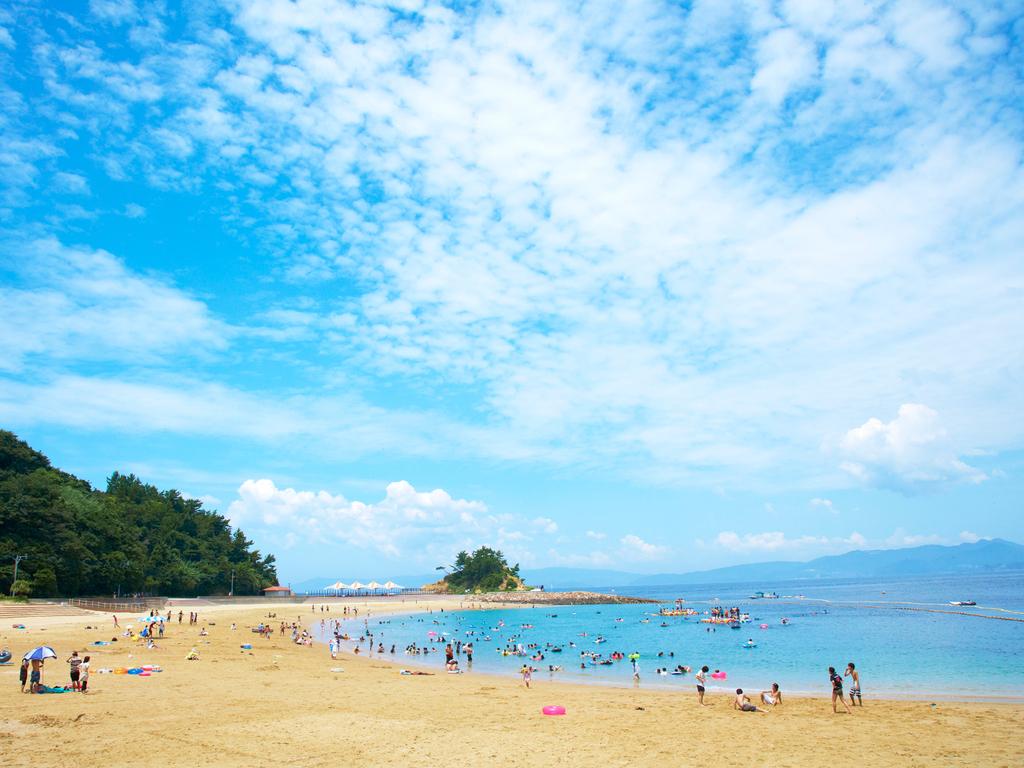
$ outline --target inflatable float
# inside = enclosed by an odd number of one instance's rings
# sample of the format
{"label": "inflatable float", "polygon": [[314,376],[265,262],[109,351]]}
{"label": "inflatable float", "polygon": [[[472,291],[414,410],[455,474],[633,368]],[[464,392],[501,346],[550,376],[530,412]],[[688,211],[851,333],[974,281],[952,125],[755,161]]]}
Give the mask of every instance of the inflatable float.
{"label": "inflatable float", "polygon": [[543,707],[542,712],[544,715],[553,716],[561,716],[566,714],[566,710],[564,706],[558,705],[551,705]]}

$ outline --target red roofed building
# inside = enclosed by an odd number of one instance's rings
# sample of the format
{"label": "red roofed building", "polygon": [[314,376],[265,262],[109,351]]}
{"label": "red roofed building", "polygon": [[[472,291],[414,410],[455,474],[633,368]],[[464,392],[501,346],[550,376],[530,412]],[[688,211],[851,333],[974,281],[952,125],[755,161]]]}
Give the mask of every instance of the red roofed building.
{"label": "red roofed building", "polygon": [[273,597],[282,597],[291,596],[292,592],[289,587],[279,586],[274,586],[263,589],[264,596]]}

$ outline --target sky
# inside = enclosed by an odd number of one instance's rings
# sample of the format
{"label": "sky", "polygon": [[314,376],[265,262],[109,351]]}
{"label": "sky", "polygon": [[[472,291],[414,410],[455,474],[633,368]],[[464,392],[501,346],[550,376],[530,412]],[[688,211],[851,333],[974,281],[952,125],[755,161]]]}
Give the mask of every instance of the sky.
{"label": "sky", "polygon": [[1024,14],[1019,3],[995,0],[592,2],[385,3],[300,0],[10,2],[0,5],[0,424],[101,489],[115,469],[202,500],[278,559],[282,584],[314,577],[383,579],[449,564],[457,551],[490,544],[524,567],[601,567],[648,573],[817,556],[858,549],[1024,537]]}

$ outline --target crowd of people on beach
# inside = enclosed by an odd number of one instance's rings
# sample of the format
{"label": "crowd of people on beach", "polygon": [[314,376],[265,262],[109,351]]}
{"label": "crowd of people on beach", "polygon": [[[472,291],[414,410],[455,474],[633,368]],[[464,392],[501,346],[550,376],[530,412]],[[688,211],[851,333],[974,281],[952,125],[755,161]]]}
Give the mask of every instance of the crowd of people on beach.
{"label": "crowd of people on beach", "polygon": [[[429,642],[421,644],[414,642],[405,645],[404,652],[407,656],[424,657],[440,651],[443,644],[445,672],[461,673],[459,655],[466,654],[467,667],[472,665],[473,640],[479,633],[482,640],[491,641],[492,635],[468,628],[465,633],[469,640],[447,639],[445,634],[433,630],[427,633]],[[517,631],[505,637],[505,644],[495,650],[503,656],[517,656],[526,658],[519,671],[522,686],[529,688],[534,674],[543,669],[532,662],[544,662],[549,654],[561,654],[567,649],[577,650],[577,642],[571,641],[562,644],[525,642]],[[328,646],[333,660],[342,650],[342,641],[349,641],[354,654],[366,653],[395,654],[397,648],[392,643],[388,652],[383,641],[384,627],[391,620],[379,620],[376,632],[370,627],[368,619],[364,619],[361,635],[353,637],[343,631],[343,618],[321,623],[321,632],[328,628],[332,636]],[[832,666],[828,668],[832,697],[833,712],[838,713],[840,704],[848,714],[852,706],[863,705],[860,684],[860,675],[854,662],[850,662],[841,677]],[[741,687],[736,689],[731,706],[738,711],[764,713],[782,704],[783,696],[779,682],[772,682],[767,689],[758,692],[756,705]],[[626,654],[618,650],[605,654],[589,649],[578,650],[581,670],[591,666],[609,666],[628,659],[635,685],[640,683],[640,654],[636,651]],[[705,700],[709,680],[721,681],[726,679],[725,673],[704,664],[695,675],[697,702],[700,706],[710,706]],[[667,666],[658,666],[654,673],[660,676],[684,676],[693,672],[690,666],[678,664],[671,669]],[[734,621],[745,616],[738,607],[713,609],[714,617]],[[670,650],[657,652],[658,659],[675,659],[675,652]],[[552,674],[563,671],[562,665],[548,663],[545,670]],[[850,678],[849,705],[843,692],[844,677]],[[504,621],[499,621],[492,631],[500,633],[507,629]],[[446,625],[442,619],[433,619],[432,623],[439,628]],[[601,634],[593,638],[593,643],[602,643],[606,640]],[[523,624],[520,629],[531,629],[533,625]],[[415,620],[423,624],[426,620],[421,616]],[[746,645],[755,647],[751,638]],[[590,637],[584,631],[580,637]]]}
{"label": "crowd of people on beach", "polygon": [[[346,622],[360,616],[356,606],[343,606],[338,618],[321,618],[319,639],[327,638],[331,658],[336,660],[344,642],[350,643],[353,655],[363,653],[394,656],[397,650],[394,643],[386,645],[383,638],[388,620],[379,620],[376,627],[371,628],[367,611],[358,638],[346,631]],[[460,638],[448,639],[443,632],[432,630],[427,633],[429,641],[421,645],[413,641],[403,648],[407,656],[423,657],[443,651],[445,672],[460,675],[464,658],[467,670],[472,666],[477,629],[468,629],[466,641]],[[505,656],[517,656],[525,658],[519,672],[522,686],[530,689],[534,673],[542,670],[533,664],[545,661],[548,654],[562,654],[566,648],[577,650],[574,640],[564,644],[524,642],[519,631],[513,631],[498,652]],[[855,705],[863,706],[859,669],[851,660],[841,676],[833,666],[827,667],[833,713],[838,713],[840,704],[847,714]],[[299,646],[312,646],[316,637],[302,622],[301,615],[293,621],[278,620],[274,612],[268,619],[249,629],[264,639],[271,639],[275,632]],[[731,707],[740,712],[765,713],[783,704],[783,695],[779,682],[772,682],[768,688],[759,692],[756,704],[742,688],[735,689]],[[580,666],[609,666],[628,659],[635,685],[640,681],[640,653],[616,651],[604,654],[588,649],[578,650]],[[146,643],[148,649],[156,648],[154,639],[164,637],[165,623],[172,622],[173,614],[170,610],[165,617],[151,610],[137,635],[131,625],[124,629],[122,637]],[[91,657],[74,650],[67,659],[70,683],[58,689],[86,693],[89,688]],[[35,693],[53,691],[43,684],[44,659],[24,658],[19,676],[22,692]],[[710,680],[726,680],[726,674],[703,664],[694,675],[698,706],[709,706],[705,698]],[[677,663],[671,670],[666,666],[657,666],[656,675],[690,675],[691,667]],[[200,622],[198,612],[189,612],[189,626],[197,626]],[[563,669],[561,665],[548,663],[547,671],[553,675]],[[675,651],[658,651],[657,658],[675,658]],[[850,679],[849,699],[844,693],[844,678]],[[492,631],[503,632],[506,623],[499,621]],[[330,613],[330,605],[320,605],[319,613]],[[721,614],[733,618],[737,611],[725,609]],[[199,633],[200,638],[209,635],[204,624]],[[433,624],[439,628],[445,625],[442,620],[433,619]],[[491,641],[490,634],[480,633],[480,639]],[[115,628],[121,628],[117,616],[112,616]],[[594,637],[594,643],[605,642],[602,635]],[[193,647],[189,658],[198,659],[198,654]],[[184,613],[178,611],[178,624],[183,623]],[[533,625],[523,624],[520,629],[530,629]],[[415,620],[425,624],[424,616]],[[404,670],[405,674],[420,674]],[[119,641],[116,635],[110,642]]]}

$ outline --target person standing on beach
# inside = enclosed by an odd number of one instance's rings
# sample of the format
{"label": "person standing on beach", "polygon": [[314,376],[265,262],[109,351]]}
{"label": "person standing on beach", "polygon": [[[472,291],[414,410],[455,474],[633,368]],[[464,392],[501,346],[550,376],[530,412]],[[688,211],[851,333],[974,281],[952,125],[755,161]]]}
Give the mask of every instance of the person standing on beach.
{"label": "person standing on beach", "polygon": [[119,623],[116,614],[113,614],[113,623],[115,628],[119,628]]}
{"label": "person standing on beach", "polygon": [[526,688],[530,688],[531,681],[532,677],[532,672],[531,668],[529,664],[524,664],[521,668],[522,681]]}
{"label": "person standing on beach", "polygon": [[26,685],[28,681],[29,667],[29,660],[23,659],[19,673],[19,677],[21,685],[21,692],[24,693]]}
{"label": "person standing on beach", "polygon": [[709,667],[705,665],[701,667],[700,671],[696,675],[696,685],[698,696],[699,706],[706,706],[704,702],[704,698],[707,675],[709,671]]}
{"label": "person standing on beach", "polygon": [[856,670],[854,662],[850,661],[843,675],[851,677],[850,702],[851,706],[856,706],[858,699],[861,707],[863,705],[861,695],[861,690],[860,685],[859,674]]}
{"label": "person standing on beach", "polygon": [[42,682],[42,662],[37,659],[31,659],[30,686],[30,693],[37,693]]}
{"label": "person standing on beach", "polygon": [[89,676],[90,662],[90,656],[85,656],[80,667],[80,690],[83,694],[87,692]]}
{"label": "person standing on beach", "polygon": [[73,651],[71,656],[67,660],[67,662],[70,666],[70,678],[73,690],[79,690],[80,668],[82,661],[77,651]]}
{"label": "person standing on beach", "polygon": [[837,673],[834,667],[828,667],[830,681],[832,684],[832,702],[833,712],[837,714],[837,708],[836,703],[838,699],[843,705],[846,713],[851,714],[852,713],[843,696],[843,680]]}

